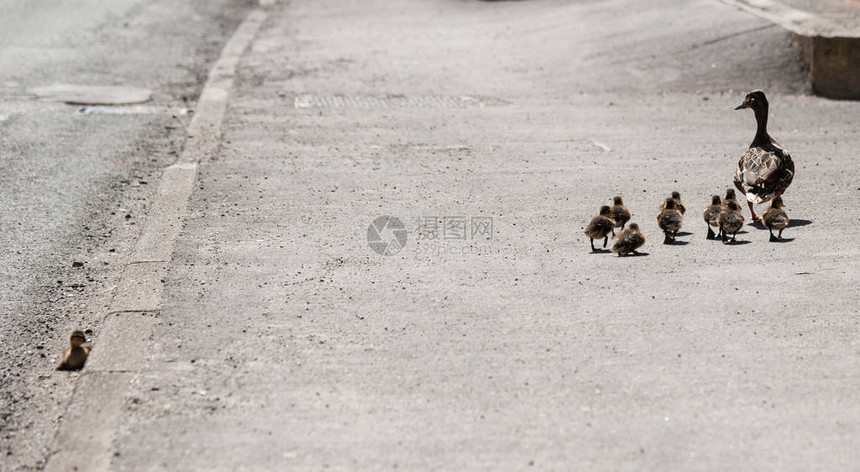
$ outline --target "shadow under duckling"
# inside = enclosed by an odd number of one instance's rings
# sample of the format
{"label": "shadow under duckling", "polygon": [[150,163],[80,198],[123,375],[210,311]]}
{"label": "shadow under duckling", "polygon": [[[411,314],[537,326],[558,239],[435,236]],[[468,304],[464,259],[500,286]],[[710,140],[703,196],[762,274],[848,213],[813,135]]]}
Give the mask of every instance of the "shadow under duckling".
{"label": "shadow under duckling", "polygon": [[612,211],[609,206],[605,205],[600,208],[599,213],[590,220],[586,226],[584,233],[590,238],[591,248],[593,252],[597,251],[593,242],[596,239],[604,239],[603,248],[606,248],[608,240],[609,234],[613,232],[616,225],[615,221],[612,217]]}
{"label": "shadow under duckling", "polygon": [[676,201],[670,197],[665,200],[661,207],[661,209],[656,216],[658,225],[665,235],[663,244],[670,244],[674,242],[678,232],[681,228],[683,221],[683,217]]}
{"label": "shadow under duckling", "polygon": [[79,370],[83,368],[92,346],[86,340],[86,336],[84,332],[77,330],[69,334],[69,340],[70,346],[63,349],[62,354],[62,358],[56,370]]}
{"label": "shadow under duckling", "polygon": [[731,242],[735,242],[737,232],[743,227],[744,219],[739,203],[735,200],[729,200],[724,202],[725,207],[719,215],[717,220],[719,225],[720,236],[723,243],[727,243],[727,234],[731,232],[732,236]]}
{"label": "shadow under duckling", "polygon": [[612,213],[612,218],[615,222],[615,227],[620,228],[623,230],[626,224],[631,218],[631,212],[624,204],[621,196],[617,196],[613,198]]}
{"label": "shadow under duckling", "polygon": [[716,235],[711,227],[718,227],[719,225],[717,220],[723,208],[721,200],[718,195],[712,196],[712,204],[703,211],[703,218],[706,223],[708,231],[706,239],[711,240],[716,239]]}
{"label": "shadow under duckling", "polygon": [[[775,196],[772,200],[770,205],[762,215],[762,220],[764,224],[768,229],[770,233],[769,242],[776,242],[782,239],[782,231],[789,225],[789,219],[784,209],[783,210],[784,204],[781,196]],[[773,231],[778,229],[778,235],[774,236]]]}
{"label": "shadow under duckling", "polygon": [[611,250],[612,252],[616,253],[620,256],[624,256],[630,254],[639,255],[636,250],[645,244],[645,237],[636,223],[631,223],[628,228],[622,230],[615,236]]}

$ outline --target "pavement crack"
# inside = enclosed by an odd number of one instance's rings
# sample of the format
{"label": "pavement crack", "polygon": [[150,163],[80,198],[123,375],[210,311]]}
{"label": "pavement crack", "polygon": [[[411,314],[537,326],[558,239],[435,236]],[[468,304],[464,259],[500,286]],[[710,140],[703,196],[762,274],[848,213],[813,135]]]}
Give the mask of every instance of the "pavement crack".
{"label": "pavement crack", "polygon": [[736,32],[718,37],[712,40],[707,41],[700,43],[693,44],[690,49],[693,50],[697,49],[701,47],[709,46],[720,42],[740,36],[772,28],[777,26],[774,24],[769,24],[761,26]]}

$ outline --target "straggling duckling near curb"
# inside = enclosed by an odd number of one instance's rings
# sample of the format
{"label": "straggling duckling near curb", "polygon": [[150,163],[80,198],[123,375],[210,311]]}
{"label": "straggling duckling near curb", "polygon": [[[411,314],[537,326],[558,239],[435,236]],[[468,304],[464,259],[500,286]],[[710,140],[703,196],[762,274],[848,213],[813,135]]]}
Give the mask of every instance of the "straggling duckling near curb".
{"label": "straggling duckling near curb", "polygon": [[612,216],[612,211],[609,206],[605,205],[599,209],[599,214],[591,219],[586,226],[584,233],[590,238],[591,248],[593,252],[597,251],[593,242],[596,239],[604,239],[603,248],[606,248],[609,236],[614,230],[616,223]]}
{"label": "straggling duckling near curb", "polygon": [[734,242],[738,231],[742,228],[744,220],[740,205],[738,204],[736,200],[729,200],[725,202],[724,201],[725,207],[718,216],[718,221],[721,239],[723,243],[727,243],[727,234],[731,232],[732,236],[731,242]]}
{"label": "straggling duckling near curb", "polygon": [[681,228],[683,221],[682,213],[678,207],[678,203],[674,199],[670,197],[663,202],[661,209],[656,216],[658,225],[665,235],[663,244],[672,244],[676,239],[677,233]]}
{"label": "straggling duckling near curb", "polygon": [[62,358],[56,369],[59,370],[79,370],[83,368],[91,348],[91,344],[87,342],[85,333],[76,329],[69,336],[69,347],[65,347],[62,352]]}
{"label": "straggling duckling near curb", "polygon": [[622,229],[615,237],[612,244],[611,251],[618,254],[620,256],[625,256],[629,254],[639,255],[636,250],[645,244],[645,237],[636,223],[631,223],[626,229]]}
{"label": "straggling duckling near curb", "polygon": [[[769,242],[776,242],[782,239],[782,231],[788,226],[789,220],[787,214],[783,208],[784,206],[783,200],[781,196],[775,196],[772,200],[770,205],[765,211],[762,216],[763,224],[769,229],[770,235]],[[774,236],[773,231],[778,229],[778,235]]]}
{"label": "straggling duckling near curb", "polygon": [[621,196],[617,196],[613,198],[612,213],[612,218],[615,222],[615,227],[620,228],[623,230],[626,224],[631,218],[631,212],[624,204]]}
{"label": "straggling duckling near curb", "polygon": [[712,196],[712,204],[703,211],[703,218],[706,223],[708,231],[706,239],[711,240],[716,239],[716,235],[711,227],[718,227],[719,225],[717,220],[723,208],[721,200],[718,195]]}

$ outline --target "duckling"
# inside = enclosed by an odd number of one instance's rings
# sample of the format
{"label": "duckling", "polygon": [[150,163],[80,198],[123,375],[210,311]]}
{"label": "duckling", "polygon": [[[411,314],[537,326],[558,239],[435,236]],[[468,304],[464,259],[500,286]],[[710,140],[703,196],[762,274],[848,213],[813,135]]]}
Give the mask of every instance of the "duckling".
{"label": "duckling", "polygon": [[590,239],[592,251],[597,251],[593,243],[594,239],[604,238],[603,247],[605,248],[608,241],[608,235],[614,231],[615,224],[615,220],[612,219],[612,209],[608,206],[605,205],[600,208],[598,215],[593,217],[586,226],[584,232]]}
{"label": "duckling", "polygon": [[[774,242],[780,240],[782,231],[788,225],[789,221],[787,214],[783,208],[784,206],[782,196],[774,196],[770,205],[765,211],[762,216],[763,223],[770,230],[770,237],[769,241]],[[778,235],[774,237],[773,230],[778,229]]]}
{"label": "duckling", "polygon": [[[680,193],[676,191],[673,191],[670,198],[675,201],[676,205],[676,209],[683,215],[686,210],[685,205],[682,203]],[[665,209],[665,203],[661,205],[661,209]]]}
{"label": "duckling", "polygon": [[631,213],[629,209],[625,206],[623,202],[622,197],[617,196],[613,198],[612,214],[613,214],[612,220],[615,220],[615,227],[620,227],[623,231],[625,224],[631,219]]}
{"label": "duckling", "polygon": [[717,194],[712,197],[712,204],[703,211],[703,218],[706,223],[708,231],[707,236],[708,241],[716,238],[716,235],[710,226],[717,227],[719,226],[717,219],[722,209],[722,203],[720,198]]}
{"label": "duckling", "polygon": [[80,370],[84,365],[92,346],[86,342],[86,337],[84,332],[77,330],[69,334],[69,340],[70,346],[63,349],[61,362],[57,365],[57,370]]}
{"label": "duckling", "polygon": [[774,140],[767,132],[768,111],[769,105],[763,91],[755,90],[746,95],[742,103],[737,106],[735,110],[750,108],[754,111],[757,124],[757,132],[749,148],[739,159],[733,180],[736,188],[745,194],[753,221],[761,219],[755,212],[753,205],[771,200],[773,197],[781,195],[791,183],[794,177],[795,167],[789,152]]}
{"label": "duckling", "polygon": [[683,217],[676,201],[670,197],[665,200],[661,207],[661,211],[657,215],[657,220],[658,226],[665,232],[664,244],[670,244],[675,241],[676,236],[681,227],[683,221]]}
{"label": "duckling", "polygon": [[621,256],[629,254],[639,254],[635,251],[645,243],[645,237],[636,223],[631,223],[628,228],[622,230],[615,236],[611,250]]}
{"label": "duckling", "polygon": [[725,195],[723,199],[722,206],[724,208],[726,208],[728,201],[730,200],[734,201],[740,205],[736,197],[736,194],[734,189],[728,188],[730,189],[726,189],[726,191]]}
{"label": "duckling", "polygon": [[721,238],[723,243],[727,243],[727,233],[732,233],[732,241],[735,242],[736,233],[742,228],[744,220],[740,205],[734,200],[729,200],[723,203],[727,206],[722,210],[717,219],[719,226]]}

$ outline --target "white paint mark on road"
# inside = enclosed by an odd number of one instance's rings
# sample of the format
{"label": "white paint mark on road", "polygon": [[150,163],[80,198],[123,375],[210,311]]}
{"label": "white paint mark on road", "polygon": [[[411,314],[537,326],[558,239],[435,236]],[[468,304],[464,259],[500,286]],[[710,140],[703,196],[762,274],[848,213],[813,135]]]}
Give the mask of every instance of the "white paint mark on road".
{"label": "white paint mark on road", "polygon": [[81,105],[117,105],[143,103],[149,101],[152,97],[152,91],[144,88],[120,86],[91,86],[64,84],[55,84],[50,86],[33,88],[28,91],[42,99]]}
{"label": "white paint mark on road", "polygon": [[75,112],[78,114],[91,115],[95,114],[138,115],[161,115],[180,116],[188,114],[188,108],[170,107],[140,106],[90,106],[80,108]]}
{"label": "white paint mark on road", "polygon": [[592,144],[598,147],[604,151],[605,152],[609,152],[611,151],[611,147],[603,143],[597,141],[591,140]]}

